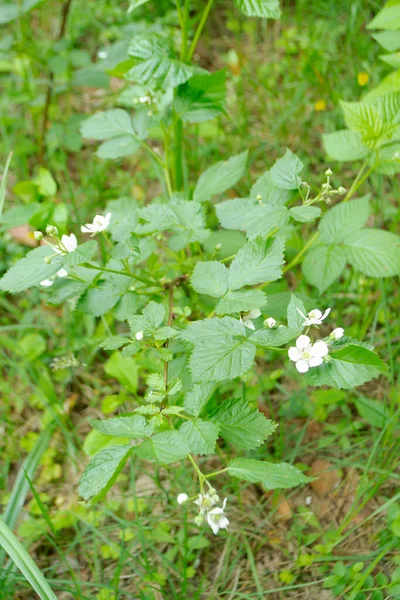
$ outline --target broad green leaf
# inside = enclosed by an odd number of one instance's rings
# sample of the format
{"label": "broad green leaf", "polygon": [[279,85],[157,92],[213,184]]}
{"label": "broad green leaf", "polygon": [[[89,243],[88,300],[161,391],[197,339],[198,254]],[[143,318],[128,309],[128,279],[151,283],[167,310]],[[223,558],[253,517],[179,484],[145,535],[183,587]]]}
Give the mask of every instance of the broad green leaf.
{"label": "broad green leaf", "polygon": [[179,200],[173,200],[169,205],[175,215],[177,223],[172,227],[174,234],[169,241],[169,245],[174,251],[179,251],[193,242],[198,242],[203,243],[210,235],[210,230],[206,229],[206,219],[203,205],[195,201]]}
{"label": "broad green leaf", "polygon": [[371,151],[362,143],[361,134],[355,131],[345,130],[342,130],[331,133],[322,134],[324,149],[327,155],[336,161],[343,162],[365,159]]}
{"label": "broad green leaf", "polygon": [[194,123],[201,122],[212,119],[225,112],[226,78],[226,74],[225,69],[211,73],[203,73],[195,75],[185,83],[178,88],[175,103],[175,108],[180,118],[184,121]]}
{"label": "broad green leaf", "polygon": [[266,171],[256,182],[252,187],[250,191],[250,196],[256,199],[261,196],[262,203],[280,207],[284,206],[290,198],[291,194],[290,190],[279,188],[273,183],[271,173],[270,171]]}
{"label": "broad green leaf", "polygon": [[400,274],[400,238],[391,232],[375,229],[367,228],[353,234],[345,242],[345,246],[349,263],[356,269],[371,277],[388,277]]}
{"label": "broad green leaf", "polygon": [[319,207],[311,206],[297,206],[289,209],[290,214],[296,221],[303,222],[311,222],[320,217],[321,215],[321,210]]}
{"label": "broad green leaf", "polygon": [[367,29],[378,29],[395,30],[400,29],[400,3],[391,1],[393,2],[387,2],[383,8],[381,9],[367,26]]}
{"label": "broad green leaf", "polygon": [[336,205],[327,212],[325,214],[319,223],[318,228],[321,235],[321,240],[326,243],[341,243],[354,236],[352,235],[365,224],[369,215],[369,197],[365,196],[348,202],[342,202]]}
{"label": "broad green leaf", "polygon": [[280,237],[273,240],[257,237],[249,242],[239,250],[229,269],[229,289],[236,290],[244,286],[273,281],[281,277],[284,260],[283,254],[284,246],[284,240]]}
{"label": "broad green leaf", "polygon": [[148,437],[153,434],[154,426],[150,423],[148,423],[144,417],[139,415],[133,415],[131,416],[124,416],[103,420],[90,420],[90,423],[95,430],[107,436],[121,436],[129,438],[141,438]]}
{"label": "broad green leaf", "polygon": [[253,344],[245,340],[231,336],[224,336],[212,338],[204,341],[197,342],[191,355],[189,364],[192,376],[194,382],[222,381],[226,379],[233,379],[241,376],[249,370],[253,363],[256,349]]}
{"label": "broad green leaf", "polygon": [[67,270],[69,266],[76,266],[90,261],[93,257],[97,249],[97,243],[93,240],[79,245],[76,250],[67,254],[64,259],[64,264]]}
{"label": "broad green leaf", "polygon": [[[6,274],[0,279],[0,289],[14,293],[20,292],[38,284],[43,280],[48,279],[54,275],[63,267],[63,259],[59,256],[54,256],[54,252],[50,246],[42,246],[29,252],[26,257],[20,260],[8,270]],[[45,264],[45,258],[52,256],[50,264]]]}
{"label": "broad green leaf", "polygon": [[384,31],[378,32],[373,34],[372,36],[383,48],[389,52],[394,52],[400,49],[400,41],[399,36],[397,31]]}
{"label": "broad green leaf", "polygon": [[128,14],[132,12],[141,6],[142,6],[148,2],[150,0],[130,0],[130,2],[128,10]]}
{"label": "broad green leaf", "polygon": [[238,336],[244,338],[246,337],[246,329],[240,321],[231,317],[224,317],[220,318],[212,318],[195,321],[189,324],[187,328],[181,332],[179,337],[183,340],[193,344],[210,340],[221,339],[228,336]]}
{"label": "broad green leaf", "polygon": [[166,204],[161,204],[155,203],[147,206],[138,211],[139,224],[136,228],[136,232],[140,234],[158,232],[170,229],[179,222],[175,212],[172,207]]}
{"label": "broad green leaf", "polygon": [[107,448],[95,455],[86,468],[80,480],[78,491],[80,496],[85,500],[95,498],[99,500],[104,497],[118,477],[133,449],[130,445],[123,446],[114,446]]}
{"label": "broad green leaf", "polygon": [[332,354],[332,359],[328,362],[324,362],[321,366],[312,368],[305,375],[309,385],[318,386],[326,385],[330,387],[345,389],[351,389],[367,382],[380,375],[382,369],[369,365],[358,364],[336,359]]}
{"label": "broad green leaf", "polygon": [[[399,104],[400,100],[398,94],[391,94],[390,97],[380,97],[376,99],[371,99],[367,102],[341,102],[342,107],[346,123],[350,129],[359,133],[362,141],[367,147],[373,149],[390,139],[398,127],[398,122]],[[395,104],[395,111],[393,109]]]}
{"label": "broad green leaf", "polygon": [[236,199],[224,201],[216,205],[216,212],[221,226],[227,229],[239,230],[243,229],[243,222],[248,213],[257,205],[255,200],[246,198],[236,198]]}
{"label": "broad green leaf", "polygon": [[96,316],[100,316],[106,313],[114,307],[122,297],[123,292],[109,281],[102,281],[94,287],[88,288],[78,301],[77,308],[81,311]]}
{"label": "broad green leaf", "polygon": [[354,402],[361,417],[367,421],[371,425],[380,429],[384,428],[390,418],[390,411],[388,406],[382,400],[380,401],[373,400],[365,397],[357,397]]}
{"label": "broad green leaf", "polygon": [[266,204],[264,205],[255,205],[244,217],[240,229],[246,231],[248,237],[251,239],[257,236],[264,236],[269,234],[274,230],[278,228],[280,229],[286,225],[289,215],[288,209],[284,206],[278,206],[270,204]]}
{"label": "broad green leaf", "polygon": [[179,430],[186,442],[191,453],[198,455],[206,455],[214,452],[219,433],[219,426],[211,421],[205,421],[201,419],[196,419],[191,421],[187,421],[182,424]]}
{"label": "broad green leaf", "polygon": [[226,294],[228,290],[228,270],[223,264],[216,261],[211,261],[209,262],[198,262],[196,265],[191,278],[191,284],[194,290],[201,294],[205,294],[216,298],[220,298]]}
{"label": "broad green leaf", "polygon": [[287,309],[287,317],[288,327],[294,331],[301,332],[304,327],[303,325],[304,319],[302,315],[306,315],[307,313],[304,304],[301,299],[293,294],[291,294]]}
{"label": "broad green leaf", "polygon": [[107,448],[118,446],[126,446],[129,442],[129,437],[113,437],[107,436],[93,429],[87,435],[84,441],[83,446],[83,450],[86,455],[90,457],[90,459],[100,452]]}
{"label": "broad green leaf", "polygon": [[104,369],[107,375],[116,379],[124,387],[129,391],[133,393],[137,392],[138,378],[138,370],[134,359],[122,356],[119,352],[115,352],[104,365]]}
{"label": "broad green leaf", "polygon": [[387,365],[382,361],[376,353],[363,346],[353,344],[349,343],[338,350],[334,351],[331,356],[336,360],[338,359],[345,362],[367,365],[375,367],[383,371],[387,369]]}
{"label": "broad green leaf", "polygon": [[128,134],[134,135],[134,131],[131,119],[128,113],[122,109],[114,109],[103,112],[100,112],[90,117],[81,124],[81,133],[84,138],[98,140],[107,140],[119,136],[124,136]]}
{"label": "broad green leaf", "polygon": [[149,335],[154,335],[160,327],[164,319],[165,313],[165,309],[161,304],[151,301],[143,310],[141,315],[135,315],[128,319],[129,326],[133,334],[139,331],[141,331]]}
{"label": "broad green leaf", "polygon": [[321,294],[333,283],[339,279],[346,265],[347,259],[347,254],[346,249],[341,246],[333,244],[317,244],[310,249],[303,262],[302,271],[308,282],[316,287]]}
{"label": "broad green leaf", "polygon": [[270,170],[272,182],[279,188],[287,190],[298,189],[302,181],[300,174],[303,168],[303,164],[297,156],[288,149],[286,149],[286,153],[282,158],[278,159]]}
{"label": "broad green leaf", "polygon": [[[371,101],[384,97],[390,94],[400,92],[400,70],[398,70],[393,73],[388,74],[381,82],[378,86],[371,91],[365,98],[366,100]],[[396,38],[398,47],[400,48],[400,36],[396,33]]]}
{"label": "broad green leaf", "polygon": [[154,88],[162,88],[167,89],[170,87],[174,88],[184,83],[191,78],[195,71],[194,67],[181,62],[175,58],[168,39],[159,33],[136,34],[130,44],[128,50],[128,54],[136,60],[136,65],[126,73],[125,78],[129,81],[138,83]]}
{"label": "broad green leaf", "polygon": [[216,314],[220,315],[241,312],[246,312],[254,309],[264,307],[267,303],[267,297],[261,290],[249,289],[250,290],[244,289],[245,290],[229,291],[218,303],[216,309]]}
{"label": "broad green leaf", "polygon": [[271,329],[266,328],[264,329],[260,329],[254,332],[250,337],[250,341],[254,343],[257,347],[266,348],[276,348],[285,345],[294,338],[299,335],[299,331],[285,326],[282,326]]}
{"label": "broad green leaf", "polygon": [[150,439],[135,447],[135,452],[140,458],[157,462],[161,464],[170,464],[184,459],[190,451],[188,445],[182,435],[177,431],[168,430],[153,435]]}
{"label": "broad green leaf", "polygon": [[242,449],[252,449],[261,445],[276,429],[276,424],[269,420],[257,409],[250,406],[246,400],[242,399],[232,399],[224,401],[209,418],[216,422],[220,428],[220,435],[227,441],[231,443],[236,447]]}
{"label": "broad green leaf", "polygon": [[232,157],[228,160],[219,162],[208,169],[201,175],[196,185],[193,196],[194,200],[200,202],[208,201],[215,195],[220,194],[228,189],[232,188],[244,174],[246,167],[248,150],[238,155]]}
{"label": "broad green leaf", "polygon": [[215,384],[211,383],[205,384],[196,384],[193,389],[186,393],[183,406],[186,412],[195,416],[198,417],[210,399],[215,390]]}
{"label": "broad green leaf", "polygon": [[229,475],[254,483],[261,483],[266,489],[270,490],[279,488],[283,489],[293,487],[310,481],[310,479],[294,466],[287,463],[278,463],[276,464],[258,461],[254,459],[237,458],[228,463],[228,471]]}
{"label": "broad green leaf", "polygon": [[279,19],[281,15],[280,3],[279,0],[235,0],[236,5],[244,14],[248,16],[266,18],[275,19]]}
{"label": "broad green leaf", "polygon": [[109,338],[108,338],[102,342],[99,346],[104,349],[107,350],[115,350],[121,347],[126,344],[130,341],[128,338],[120,336],[113,336]]}
{"label": "broad green leaf", "polygon": [[120,158],[135,153],[139,148],[142,142],[137,137],[130,135],[121,135],[105,141],[98,147],[96,153],[99,158],[106,159],[113,159]]}

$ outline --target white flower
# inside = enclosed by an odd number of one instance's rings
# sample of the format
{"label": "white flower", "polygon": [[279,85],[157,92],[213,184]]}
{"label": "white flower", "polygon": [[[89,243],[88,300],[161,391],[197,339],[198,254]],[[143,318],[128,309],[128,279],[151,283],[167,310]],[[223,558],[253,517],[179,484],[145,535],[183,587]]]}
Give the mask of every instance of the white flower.
{"label": "white flower", "polygon": [[296,307],[299,313],[304,319],[303,326],[319,325],[329,315],[331,308],[325,309],[327,310],[323,313],[318,309],[314,309],[308,313],[307,317]]}
{"label": "white flower", "polygon": [[[47,279],[40,282],[40,286],[41,285],[44,287],[49,287],[53,285],[54,281],[55,278],[51,279]],[[68,272],[63,268],[56,273],[56,277],[63,278],[68,276]]]}
{"label": "white flower", "polygon": [[177,496],[177,500],[178,504],[182,505],[183,504],[187,501],[189,497],[188,496],[186,493],[181,493]]}
{"label": "white flower", "polygon": [[322,341],[318,341],[312,345],[309,337],[305,335],[300,335],[296,341],[296,347],[290,347],[288,351],[289,358],[296,363],[296,368],[300,373],[304,373],[308,371],[310,367],[315,367],[321,365],[324,357],[328,354],[328,347],[326,343]]}
{"label": "white flower", "polygon": [[252,320],[257,318],[261,315],[261,311],[258,309],[253,309],[248,312],[244,314],[240,317],[240,321],[242,322],[244,326],[253,330],[255,330],[255,327],[252,321]]}
{"label": "white flower", "polygon": [[110,223],[111,215],[111,211],[104,216],[100,215],[96,215],[93,220],[93,223],[88,223],[81,227],[81,231],[85,233],[89,233],[94,234],[103,231],[107,229]]}
{"label": "white flower", "polygon": [[104,50],[99,50],[97,53],[98,58],[103,60],[107,58],[108,56],[108,52]]}
{"label": "white flower", "polygon": [[215,535],[217,535],[220,529],[225,529],[229,526],[229,521],[225,515],[224,512],[226,505],[227,500],[225,497],[222,507],[217,507],[210,510],[207,514],[207,521],[212,530]]}
{"label": "white flower", "polygon": [[145,334],[141,331],[138,331],[135,335],[135,337],[137,341],[141,341],[143,339],[144,335]]}
{"label": "white flower", "polygon": [[204,494],[199,494],[198,498],[193,502],[199,507],[199,511],[201,515],[207,512],[219,501],[219,497],[214,489],[210,488],[208,492]]}
{"label": "white flower", "polygon": [[272,328],[276,326],[276,320],[273,318],[271,317],[264,320],[264,326],[268,328]]}
{"label": "white flower", "polygon": [[47,279],[40,281],[40,285],[44,287],[49,287],[53,285],[53,281],[48,279]]}
{"label": "white flower", "polygon": [[344,334],[344,329],[339,327],[340,328],[335,328],[331,333],[329,337],[332,339],[337,340],[342,338]]}
{"label": "white flower", "polygon": [[68,276],[68,272],[63,268],[56,273],[57,277],[62,278],[66,277]]}
{"label": "white flower", "polygon": [[53,247],[54,251],[58,254],[66,254],[75,251],[78,245],[76,236],[73,233],[68,236],[64,234],[61,239],[59,246]]}

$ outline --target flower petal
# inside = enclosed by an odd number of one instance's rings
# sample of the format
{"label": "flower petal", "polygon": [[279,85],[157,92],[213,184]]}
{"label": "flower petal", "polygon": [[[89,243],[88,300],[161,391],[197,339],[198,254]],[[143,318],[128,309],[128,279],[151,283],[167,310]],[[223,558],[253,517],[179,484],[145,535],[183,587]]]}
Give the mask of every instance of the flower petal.
{"label": "flower petal", "polygon": [[329,351],[328,345],[323,341],[318,341],[312,346],[311,351],[311,353],[313,357],[323,357],[327,355]]}
{"label": "flower petal", "polygon": [[301,373],[306,373],[309,369],[309,365],[308,361],[304,360],[305,359],[300,359],[300,360],[296,362],[296,369]]}
{"label": "flower petal", "polygon": [[301,335],[297,338],[296,342],[296,346],[299,350],[303,350],[307,348],[308,347],[310,343],[310,339],[309,336],[305,335]]}
{"label": "flower petal", "polygon": [[319,366],[323,363],[323,359],[321,357],[317,356],[313,357],[312,356],[309,360],[309,366],[311,367],[315,367]]}
{"label": "flower petal", "polygon": [[302,358],[302,355],[299,349],[295,347],[290,347],[288,351],[288,355],[290,359],[291,360],[295,362],[296,362]]}
{"label": "flower petal", "polygon": [[331,308],[328,308],[320,318],[323,320],[330,314],[331,310]]}

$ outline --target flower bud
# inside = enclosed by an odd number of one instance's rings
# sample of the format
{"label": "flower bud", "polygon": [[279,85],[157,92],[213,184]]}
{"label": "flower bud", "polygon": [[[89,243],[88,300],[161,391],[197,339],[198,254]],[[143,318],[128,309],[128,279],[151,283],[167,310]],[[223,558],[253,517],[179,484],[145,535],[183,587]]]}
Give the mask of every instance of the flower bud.
{"label": "flower bud", "polygon": [[215,250],[218,251],[221,249],[222,245],[223,244],[219,243],[215,245]]}
{"label": "flower bud", "polygon": [[51,257],[47,256],[44,258],[44,262],[47,264],[50,264],[51,262]]}
{"label": "flower bud", "polygon": [[141,341],[143,339],[144,335],[142,331],[138,331],[135,335],[135,337],[137,341]]}
{"label": "flower bud", "polygon": [[334,329],[331,333],[329,337],[334,340],[337,340],[342,338],[344,334],[344,329],[339,327],[339,328]]}
{"label": "flower bud", "polygon": [[178,504],[182,505],[183,504],[188,500],[188,495],[185,493],[181,493],[177,496],[177,500]]}
{"label": "flower bud", "polygon": [[339,194],[343,194],[346,193],[347,190],[344,187],[340,186],[337,191],[338,191]]}
{"label": "flower bud", "polygon": [[332,170],[329,168],[325,171],[325,175],[329,177],[330,176],[333,174]]}
{"label": "flower bud", "polygon": [[272,328],[276,326],[276,320],[273,318],[271,317],[264,320],[264,327],[268,328]]}
{"label": "flower bud", "polygon": [[52,225],[47,225],[46,229],[46,233],[50,236],[54,237],[58,235],[58,231],[57,227],[56,227]]}
{"label": "flower bud", "polygon": [[43,233],[40,231],[35,231],[33,235],[35,240],[40,241],[43,239]]}

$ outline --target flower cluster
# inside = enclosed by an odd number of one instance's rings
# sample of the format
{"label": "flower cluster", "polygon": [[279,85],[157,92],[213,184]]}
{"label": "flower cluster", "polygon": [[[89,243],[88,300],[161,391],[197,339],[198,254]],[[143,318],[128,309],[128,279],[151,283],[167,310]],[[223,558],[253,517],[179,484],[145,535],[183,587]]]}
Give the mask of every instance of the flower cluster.
{"label": "flower cluster", "polygon": [[[194,502],[199,507],[199,512],[194,521],[198,526],[206,521],[211,528],[214,534],[217,535],[220,529],[228,529],[229,521],[225,514],[227,498],[224,499],[222,506],[217,506],[220,499],[214,488],[210,487],[209,491],[205,493],[200,493]],[[189,500],[187,493],[180,493],[177,498],[177,502],[181,505]]]}
{"label": "flower cluster", "polygon": [[[301,373],[305,373],[311,368],[320,366],[328,356],[329,352],[329,344],[321,339],[313,343],[308,335],[301,334],[296,341],[296,345],[289,348],[288,353],[289,358],[294,362],[297,370]],[[314,309],[305,316],[297,307],[297,310],[304,320],[302,325],[307,328],[307,334],[309,328],[313,326],[318,327],[327,317],[330,314],[331,308],[326,309],[324,313],[318,309]],[[339,340],[344,334],[344,328],[336,328],[330,334],[328,341]]]}

